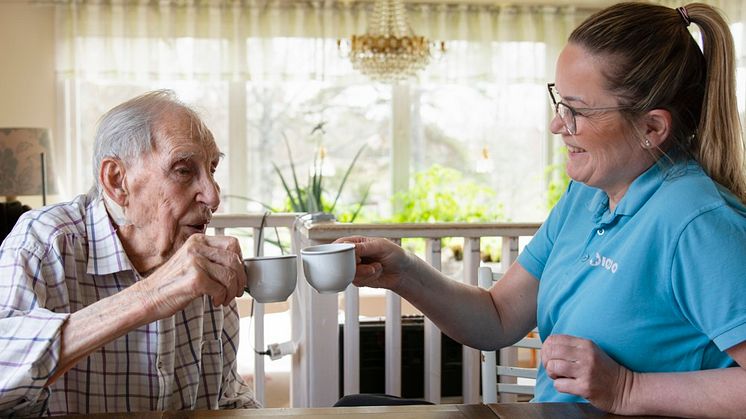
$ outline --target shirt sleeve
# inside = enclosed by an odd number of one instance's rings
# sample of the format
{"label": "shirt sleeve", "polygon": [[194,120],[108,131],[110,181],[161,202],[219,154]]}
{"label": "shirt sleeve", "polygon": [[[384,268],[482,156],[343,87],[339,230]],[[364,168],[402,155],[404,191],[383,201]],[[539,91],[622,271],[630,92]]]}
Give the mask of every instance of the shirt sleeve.
{"label": "shirt sleeve", "polygon": [[561,223],[566,217],[567,210],[570,192],[574,182],[570,181],[568,188],[555,206],[551,211],[549,215],[531,240],[526,246],[517,259],[518,263],[532,275],[536,278],[540,279],[549,257],[553,249],[555,240],[561,227]]}
{"label": "shirt sleeve", "polygon": [[224,312],[226,317],[224,320],[224,327],[222,333],[223,355],[223,382],[222,391],[218,402],[221,409],[262,408],[259,402],[255,400],[253,392],[237,372],[237,352],[239,340],[239,315],[235,299]]}
{"label": "shirt sleeve", "polygon": [[722,352],[746,339],[746,258],[746,218],[725,205],[703,213],[687,224],[679,238],[672,264],[671,273],[673,294],[685,318],[695,327],[710,338]]}
{"label": "shirt sleeve", "polygon": [[63,264],[48,247],[35,240],[27,225],[19,223],[14,231],[0,246],[0,416],[19,415],[38,415],[44,413],[50,390],[44,386],[57,369],[60,353],[61,329],[70,314],[53,312],[45,308],[47,293],[45,277],[63,269]]}

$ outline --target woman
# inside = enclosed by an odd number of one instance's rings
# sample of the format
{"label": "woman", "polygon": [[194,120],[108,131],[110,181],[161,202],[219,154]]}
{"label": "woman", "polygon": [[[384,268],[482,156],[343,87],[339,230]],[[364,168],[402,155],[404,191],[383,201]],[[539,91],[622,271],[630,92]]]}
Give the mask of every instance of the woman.
{"label": "woman", "polygon": [[[561,136],[568,149],[567,171],[573,182],[518,260],[490,291],[453,281],[389,241],[354,237],[339,240],[355,242],[359,261],[355,285],[389,288],[414,304],[452,338],[470,346],[489,350],[511,345],[537,325],[544,344],[534,401],[587,401],[604,410],[620,414],[646,414],[703,417],[743,416],[746,411],[746,226],[746,178],[743,141],[736,108],[733,42],[725,21],[714,9],[699,3],[676,9],[647,4],[625,3],[607,8],[585,20],[572,34],[557,63],[556,83],[548,85],[556,113],[550,129]],[[704,54],[687,29],[692,22],[701,29]]]}

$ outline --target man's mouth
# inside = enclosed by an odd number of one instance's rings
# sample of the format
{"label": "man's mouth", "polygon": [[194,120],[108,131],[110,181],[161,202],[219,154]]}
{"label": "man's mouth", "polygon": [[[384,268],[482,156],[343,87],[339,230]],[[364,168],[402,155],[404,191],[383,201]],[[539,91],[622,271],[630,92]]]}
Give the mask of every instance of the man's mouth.
{"label": "man's mouth", "polygon": [[195,233],[200,233],[204,234],[206,230],[207,226],[208,223],[200,223],[196,224],[188,224],[187,227],[195,230]]}

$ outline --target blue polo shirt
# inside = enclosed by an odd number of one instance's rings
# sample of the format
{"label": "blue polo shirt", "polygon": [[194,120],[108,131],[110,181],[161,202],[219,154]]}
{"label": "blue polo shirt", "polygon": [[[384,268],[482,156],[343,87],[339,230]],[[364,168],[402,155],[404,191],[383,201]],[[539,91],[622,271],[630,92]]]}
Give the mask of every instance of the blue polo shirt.
{"label": "blue polo shirt", "polygon": [[[566,334],[591,340],[620,364],[637,372],[680,372],[729,367],[736,364],[724,351],[746,339],[746,208],[733,195],[710,179],[695,161],[672,164],[655,164],[635,180],[615,209],[610,212],[606,192],[572,181],[565,194],[517,261],[539,281],[537,323],[542,340],[553,334]],[[586,401],[581,398],[556,391],[552,381],[540,366],[534,401],[547,402]]]}

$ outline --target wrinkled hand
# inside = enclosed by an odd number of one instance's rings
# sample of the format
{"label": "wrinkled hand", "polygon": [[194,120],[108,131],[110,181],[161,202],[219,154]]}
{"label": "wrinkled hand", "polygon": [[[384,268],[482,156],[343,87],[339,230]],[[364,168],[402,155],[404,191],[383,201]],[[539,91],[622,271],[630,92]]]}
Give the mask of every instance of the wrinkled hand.
{"label": "wrinkled hand", "polygon": [[353,284],[359,287],[368,286],[366,287],[395,289],[401,280],[401,276],[409,262],[409,256],[401,247],[386,239],[378,238],[370,238],[358,236],[340,238],[334,242],[354,243],[357,262],[357,268]]}
{"label": "wrinkled hand", "polygon": [[623,413],[630,394],[633,377],[633,372],[617,363],[592,341],[568,335],[550,335],[543,344],[541,351],[541,360],[548,377],[554,380],[554,385],[557,391],[582,397],[598,408],[608,412],[617,413]]}
{"label": "wrinkled hand", "polygon": [[209,236],[201,234],[193,234],[185,243],[167,262],[146,278],[139,282],[143,289],[147,309],[152,310],[154,316],[159,319],[169,316],[181,310],[196,298],[206,295],[210,296],[215,306],[227,305],[243,293],[246,282],[246,276],[243,265],[240,247],[237,238],[226,236]]}

